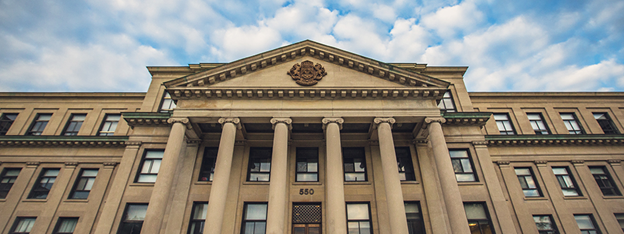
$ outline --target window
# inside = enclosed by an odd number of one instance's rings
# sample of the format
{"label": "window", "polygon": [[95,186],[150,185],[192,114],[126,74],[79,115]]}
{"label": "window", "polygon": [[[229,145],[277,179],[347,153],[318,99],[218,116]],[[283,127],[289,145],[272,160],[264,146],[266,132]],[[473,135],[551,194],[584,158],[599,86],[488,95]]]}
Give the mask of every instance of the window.
{"label": "window", "polygon": [[168,92],[165,92],[163,97],[161,106],[160,111],[161,112],[168,112],[173,110],[176,106],[176,105],[171,96]]}
{"label": "window", "polygon": [[4,113],[0,118],[0,135],[6,135],[6,134],[12,125],[16,118],[18,114],[6,113]]}
{"label": "window", "polygon": [[296,151],[296,181],[300,182],[303,181],[318,181],[318,152],[319,154],[318,148],[297,148]]}
{"label": "window", "polygon": [[456,175],[457,182],[472,182],[477,181],[470,157],[469,158],[468,150],[449,150],[449,152],[454,170]]}
{"label": "window", "polygon": [[615,126],[609,117],[607,113],[593,113],[594,116],[600,126],[605,134],[618,134],[617,128]]}
{"label": "window", "polygon": [[342,148],[345,179],[345,181],[367,181],[366,165],[365,158],[365,152],[364,148],[360,147],[356,147],[352,148]]}
{"label": "window", "polygon": [[395,149],[397,160],[399,172],[399,174],[401,181],[415,181],[414,167],[413,167],[411,155],[409,147],[397,147]]}
{"label": "window", "polygon": [[78,221],[78,218],[59,218],[59,220],[55,229],[54,234],[73,234]]}
{"label": "window", "polygon": [[446,91],[443,96],[443,97],[438,105],[439,108],[447,112],[456,112],[452,97],[450,91]]}
{"label": "window", "polygon": [[204,229],[205,221],[207,214],[208,203],[206,202],[195,202],[193,206],[190,223],[189,222],[189,227],[188,234],[202,234]]}
{"label": "window", "polygon": [[10,234],[29,234],[35,222],[36,218],[32,217],[18,217],[16,220],[14,225]]}
{"label": "window", "polygon": [[486,208],[484,203],[464,203],[464,206],[469,225],[470,230],[472,234],[487,234],[494,233],[494,230],[488,216]]}
{"label": "window", "polygon": [[423,234],[425,233],[425,229],[423,220],[422,215],[420,211],[420,207],[418,202],[405,202],[405,208],[407,220],[408,229],[408,233],[411,234]]}
{"label": "window", "polygon": [[562,189],[564,196],[580,196],[580,193],[573,178],[570,175],[569,171],[567,167],[553,167],[552,169]]}
{"label": "window", "polygon": [[347,209],[347,226],[349,234],[368,234],[372,233],[372,229],[371,225],[370,216],[369,203],[346,203]]}
{"label": "window", "polygon": [[624,214],[615,214],[617,220],[622,230],[623,232],[624,230]]}
{"label": "window", "polygon": [[540,113],[527,113],[527,116],[536,135],[545,135],[549,134],[549,130],[548,129],[544,122],[543,117]]}
{"label": "window", "polygon": [[69,136],[73,136],[77,135],[86,117],[86,114],[73,114],[70,118],[62,135]]}
{"label": "window", "polygon": [[534,177],[530,168],[515,168],[515,172],[517,176],[523,191],[524,195],[527,197],[540,197],[542,196],[540,192]]}
{"label": "window", "polygon": [[321,203],[301,203],[297,204],[293,204],[292,213],[293,234],[321,234],[321,224],[322,220]]}
{"label": "window", "polygon": [[204,150],[204,155],[203,157],[201,166],[198,180],[201,181],[212,181],[213,179],[215,169],[217,154],[218,156],[218,147],[206,147]]}
{"label": "window", "polygon": [[93,186],[95,180],[98,173],[98,169],[83,169],[81,172],[80,177],[78,178],[70,196],[71,199],[87,199],[90,192]]}
{"label": "window", "polygon": [[39,178],[35,184],[31,192],[28,197],[29,198],[40,199],[46,199],[50,190],[51,190],[57,176],[58,176],[60,169],[43,169],[43,170]]}
{"label": "window", "polygon": [[121,115],[119,114],[109,114],[105,116],[104,122],[103,122],[98,135],[101,136],[113,136],[119,121],[120,121]]}
{"label": "window", "polygon": [[552,217],[549,215],[534,215],[533,218],[535,222],[539,234],[558,234],[558,232],[556,226],[552,221]]}
{"label": "window", "polygon": [[621,194],[615,185],[614,181],[608,173],[605,167],[590,167],[590,170],[595,180],[602,192],[604,196],[617,196],[621,195]]}
{"label": "window", "polygon": [[28,132],[27,131],[27,135],[41,135],[45,128],[51,118],[52,114],[37,114],[37,115]]}
{"label": "window", "polygon": [[509,118],[509,115],[505,113],[500,113],[496,114],[493,114],[496,123],[499,131],[501,135],[515,135],[515,132]]}
{"label": "window", "polygon": [[272,156],[272,148],[268,147],[250,147],[250,152],[248,170],[248,176],[247,181],[270,181],[271,160]]}
{"label": "window", "polygon": [[16,168],[5,168],[2,173],[0,177],[0,199],[5,199],[12,186],[16,180],[21,170],[22,169]]}
{"label": "window", "polygon": [[591,214],[586,214],[584,215],[574,215],[575,218],[580,230],[582,234],[599,234],[601,233],[599,229],[597,228],[596,227],[595,222]]}
{"label": "window", "polygon": [[146,204],[127,204],[125,212],[122,221],[119,227],[119,230],[117,234],[140,234],[145,217],[148,205]]}
{"label": "window", "polygon": [[159,170],[164,152],[164,150],[147,150],[146,149],[141,168],[136,181],[142,183],[152,183],[156,182],[157,175]]}
{"label": "window", "polygon": [[266,231],[267,203],[247,203],[244,208],[244,211],[241,234],[264,234]]}
{"label": "window", "polygon": [[584,132],[574,114],[572,113],[560,113],[560,115],[569,132],[569,134],[584,134]]}

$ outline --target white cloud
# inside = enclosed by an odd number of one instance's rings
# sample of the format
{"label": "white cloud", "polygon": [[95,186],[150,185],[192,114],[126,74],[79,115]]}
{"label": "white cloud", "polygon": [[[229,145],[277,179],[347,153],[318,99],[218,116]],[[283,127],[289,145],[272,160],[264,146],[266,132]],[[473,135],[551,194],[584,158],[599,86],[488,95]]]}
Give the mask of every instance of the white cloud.
{"label": "white cloud", "polygon": [[483,13],[479,11],[473,1],[464,1],[458,5],[443,7],[433,13],[423,16],[422,23],[425,27],[436,30],[439,35],[444,38],[450,38],[461,32],[469,32],[475,29],[484,19]]}

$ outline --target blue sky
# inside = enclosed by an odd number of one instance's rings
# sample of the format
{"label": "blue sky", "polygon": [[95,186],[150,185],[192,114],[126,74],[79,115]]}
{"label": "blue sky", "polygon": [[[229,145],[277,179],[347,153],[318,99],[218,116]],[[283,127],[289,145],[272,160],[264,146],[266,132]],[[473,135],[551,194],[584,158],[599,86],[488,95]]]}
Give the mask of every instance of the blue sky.
{"label": "blue sky", "polygon": [[145,92],[151,78],[145,66],[175,66],[208,62],[228,62],[303,40],[309,39],[385,62],[408,62],[425,63],[431,66],[470,66],[465,78],[469,91],[624,91],[624,0],[570,0],[554,1],[534,0],[512,1],[476,0],[454,1],[445,0],[387,1],[352,0],[338,1],[306,0],[296,1],[274,0],[247,1],[241,0],[177,0],[63,0],[0,0],[0,92],[41,91],[68,91]]}

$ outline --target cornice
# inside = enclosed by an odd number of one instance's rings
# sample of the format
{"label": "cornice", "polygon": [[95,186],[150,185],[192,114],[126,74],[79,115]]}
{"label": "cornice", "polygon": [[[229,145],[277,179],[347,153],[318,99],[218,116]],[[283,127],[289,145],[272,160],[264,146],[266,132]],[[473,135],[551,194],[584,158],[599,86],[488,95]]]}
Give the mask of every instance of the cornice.
{"label": "cornice", "polygon": [[128,139],[128,136],[0,136],[0,146],[5,147],[121,147],[125,146]]}
{"label": "cornice", "polygon": [[172,124],[168,121],[172,113],[148,112],[123,112],[122,115],[123,119],[127,122],[130,127],[134,128],[135,126],[142,125],[149,126],[160,125],[167,126]]}
{"label": "cornice", "polygon": [[594,145],[624,145],[624,135],[599,135],[595,134],[591,135],[582,135],[562,134],[560,135],[489,135],[485,137],[490,146],[546,146],[569,145],[577,145],[581,146]]}
{"label": "cornice", "polygon": [[491,116],[493,112],[444,112],[442,116],[447,120],[445,124],[450,125],[473,125],[484,126]]}

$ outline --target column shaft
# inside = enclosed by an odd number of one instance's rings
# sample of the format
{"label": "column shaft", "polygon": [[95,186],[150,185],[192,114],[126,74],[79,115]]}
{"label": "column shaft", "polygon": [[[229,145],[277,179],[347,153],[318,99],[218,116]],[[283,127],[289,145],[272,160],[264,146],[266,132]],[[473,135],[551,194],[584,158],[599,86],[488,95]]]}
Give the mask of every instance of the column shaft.
{"label": "column shaft", "polygon": [[274,123],[274,136],[272,154],[269,193],[269,198],[267,216],[267,234],[281,234],[286,233],[285,228],[286,205],[288,201],[286,197],[287,189],[287,176],[288,168],[287,164],[289,132],[288,125],[290,123],[290,119],[272,119],[271,122]]}
{"label": "column shaft", "polygon": [[342,119],[323,119],[323,121],[326,125],[325,129],[326,137],[326,187],[327,199],[326,203],[327,231],[328,234],[342,234],[347,233],[346,222],[346,212],[344,192],[344,179],[341,142],[340,135],[340,128],[338,124],[342,122]]}

